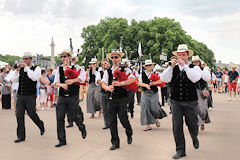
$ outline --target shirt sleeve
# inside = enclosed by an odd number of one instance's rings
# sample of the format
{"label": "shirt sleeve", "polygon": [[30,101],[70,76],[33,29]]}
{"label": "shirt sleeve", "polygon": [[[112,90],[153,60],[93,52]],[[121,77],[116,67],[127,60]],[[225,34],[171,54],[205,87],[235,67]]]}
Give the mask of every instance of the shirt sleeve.
{"label": "shirt sleeve", "polygon": [[30,67],[25,67],[25,69],[29,78],[34,81],[40,80],[39,79],[41,75],[41,71],[40,67],[36,67],[34,71],[29,68]]}
{"label": "shirt sleeve", "polygon": [[55,86],[55,83],[60,83],[60,78],[59,71],[59,67],[58,67],[55,73],[54,84]]}
{"label": "shirt sleeve", "polygon": [[95,76],[96,74],[95,83],[96,85],[100,85],[96,82],[100,80],[101,82],[101,76],[100,71],[96,71],[96,72]]}
{"label": "shirt sleeve", "polygon": [[104,74],[103,77],[101,81],[105,83],[107,85],[108,85],[108,81],[109,77],[107,69],[105,72],[104,70]]}
{"label": "shirt sleeve", "polygon": [[183,67],[186,72],[187,77],[194,83],[195,83],[201,79],[201,75],[202,71],[199,66],[195,66],[192,68],[191,68],[187,65],[185,64]]}
{"label": "shirt sleeve", "polygon": [[131,78],[135,79],[135,77],[132,72],[128,67],[126,73],[126,74],[130,74],[128,77],[128,79]]}
{"label": "shirt sleeve", "polygon": [[201,74],[202,79],[207,82],[211,80],[211,75],[207,67],[204,67],[204,68]]}
{"label": "shirt sleeve", "polygon": [[84,83],[86,79],[86,72],[82,69],[80,69],[80,73],[78,77],[79,80],[80,78],[80,83]]}
{"label": "shirt sleeve", "polygon": [[167,83],[171,81],[172,77],[173,69],[170,65],[168,68],[164,70],[161,76],[161,79],[162,81]]}

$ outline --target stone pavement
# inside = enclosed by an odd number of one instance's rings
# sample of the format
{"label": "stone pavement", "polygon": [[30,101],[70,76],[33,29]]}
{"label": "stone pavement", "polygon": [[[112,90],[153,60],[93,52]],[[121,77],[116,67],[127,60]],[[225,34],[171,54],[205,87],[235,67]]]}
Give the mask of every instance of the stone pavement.
{"label": "stone pavement", "polygon": [[[73,128],[66,129],[67,143],[69,144],[60,148],[55,148],[54,145],[57,144],[56,121],[55,109],[51,109],[46,111],[38,111],[40,118],[44,121],[46,130],[45,135],[40,136],[40,131],[30,119],[27,115],[26,118],[26,141],[18,144],[13,142],[16,138],[16,119],[13,110],[0,110],[0,160],[135,160],[170,160],[175,153],[175,146],[172,131],[171,115],[161,120],[161,127],[159,128],[152,124],[152,130],[147,132],[143,132],[143,126],[140,125],[140,106],[135,105],[135,117],[130,120],[134,133],[133,138],[133,144],[129,145],[127,143],[127,138],[121,125],[119,122],[119,134],[121,142],[120,149],[113,151],[108,150],[111,145],[110,140],[110,130],[102,130],[103,124],[103,118],[88,119],[90,115],[85,114],[85,122],[88,133],[86,140],[81,139],[81,134],[78,130],[75,124]],[[206,125],[206,131],[199,133],[200,148],[196,151],[193,147],[192,142],[188,131],[186,125],[184,127],[186,142],[186,149],[187,157],[182,159],[195,160],[235,160],[239,159],[240,129],[240,101],[227,101],[227,95],[223,94],[214,94],[214,108],[209,110],[210,117],[212,122]],[[85,102],[81,102],[82,109],[86,114]],[[165,105],[164,109],[169,114],[169,107]]]}

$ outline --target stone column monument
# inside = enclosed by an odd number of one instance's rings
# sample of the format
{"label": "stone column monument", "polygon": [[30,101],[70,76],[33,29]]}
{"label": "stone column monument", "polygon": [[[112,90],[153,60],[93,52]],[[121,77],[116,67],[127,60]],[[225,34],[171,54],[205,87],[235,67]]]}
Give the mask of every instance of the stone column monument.
{"label": "stone column monument", "polygon": [[51,47],[51,68],[54,69],[55,69],[55,63],[56,65],[55,58],[54,49],[55,45],[53,39],[53,37],[50,45]]}

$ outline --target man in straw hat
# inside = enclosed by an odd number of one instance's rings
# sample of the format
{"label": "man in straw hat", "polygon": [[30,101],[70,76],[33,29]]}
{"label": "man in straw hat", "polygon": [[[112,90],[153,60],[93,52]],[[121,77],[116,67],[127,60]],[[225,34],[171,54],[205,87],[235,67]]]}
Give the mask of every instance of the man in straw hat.
{"label": "man in straw hat", "polygon": [[[236,100],[236,89],[239,76],[237,71],[236,70],[237,67],[234,65],[233,67],[232,65],[232,69],[233,70],[229,71],[228,76],[229,74],[228,80],[229,84],[228,82],[229,94],[229,99],[228,99],[229,101],[234,100]],[[234,96],[232,99],[232,90],[234,92]]]}
{"label": "man in straw hat", "polygon": [[178,159],[186,156],[185,147],[185,141],[183,129],[183,116],[185,116],[185,121],[188,128],[193,141],[193,145],[195,149],[199,149],[199,142],[197,136],[198,134],[197,113],[196,109],[198,104],[197,100],[198,100],[195,83],[200,80],[201,76],[201,71],[199,67],[189,63],[188,59],[192,56],[194,52],[188,48],[187,44],[179,44],[177,51],[172,52],[176,57],[177,55],[177,59],[172,60],[172,65],[165,70],[162,75],[162,80],[170,85],[171,91],[171,102],[172,112],[173,132],[175,140],[176,146],[176,150],[177,154],[173,156],[173,159]]}
{"label": "man in straw hat", "polygon": [[45,131],[43,121],[40,120],[37,113],[36,112],[36,95],[37,93],[36,88],[37,82],[39,79],[41,75],[41,71],[40,67],[35,66],[32,64],[32,60],[33,56],[31,52],[25,52],[23,56],[23,60],[21,64],[21,68],[19,72],[19,84],[17,96],[16,108],[17,128],[17,138],[18,139],[13,142],[18,143],[24,141],[26,136],[25,135],[25,125],[24,120],[25,110],[26,110],[29,116],[38,127],[40,130],[40,134],[43,135]]}
{"label": "man in straw hat", "polygon": [[[78,127],[82,134],[82,138],[85,139],[87,134],[85,127],[83,123],[83,114],[81,109],[79,105],[79,85],[74,84],[79,82],[82,83],[84,82],[86,78],[86,74],[84,70],[81,70],[81,68],[77,65],[75,65],[71,66],[71,62],[70,62],[72,54],[73,53],[69,50],[64,50],[64,51],[57,55],[61,57],[63,64],[64,65],[59,66],[56,72],[54,83],[56,87],[60,87],[59,90],[59,97],[57,103],[56,109],[57,123],[57,131],[59,143],[54,147],[60,147],[67,144],[66,143],[65,124],[64,118],[65,120],[65,114],[68,112],[69,119],[72,121],[75,121]],[[78,77],[74,79],[69,79],[65,76],[64,72],[67,68],[72,69],[72,70],[76,68],[76,71],[80,71],[80,73]]]}
{"label": "man in straw hat", "polygon": [[120,147],[120,140],[118,135],[117,122],[117,114],[119,118],[121,123],[126,130],[127,138],[127,143],[130,144],[132,143],[132,136],[133,132],[127,115],[127,108],[128,94],[127,90],[121,86],[133,84],[134,80],[135,82],[134,77],[129,68],[127,68],[125,73],[126,75],[130,74],[130,75],[126,81],[124,81],[120,82],[116,80],[119,77],[113,77],[113,74],[116,69],[120,66],[121,59],[124,55],[125,54],[121,52],[117,49],[113,49],[112,52],[107,54],[107,58],[111,60],[113,63],[113,65],[111,69],[104,72],[104,75],[102,81],[102,88],[110,92],[108,106],[108,112],[110,125],[111,137],[111,141],[112,145],[109,150],[114,150]]}

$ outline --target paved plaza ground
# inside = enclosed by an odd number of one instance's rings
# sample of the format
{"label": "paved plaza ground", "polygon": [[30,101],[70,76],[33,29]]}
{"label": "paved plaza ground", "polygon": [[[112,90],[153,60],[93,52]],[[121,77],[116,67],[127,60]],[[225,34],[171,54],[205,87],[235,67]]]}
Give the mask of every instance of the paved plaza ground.
{"label": "paved plaza ground", "polygon": [[[89,119],[90,115],[84,114],[86,127],[88,132],[87,138],[84,141],[81,137],[81,134],[75,124],[73,128],[66,129],[67,141],[68,145],[56,149],[53,145],[58,144],[56,128],[56,119],[55,108],[49,110],[37,112],[45,124],[46,133],[40,137],[40,131],[30,119],[27,115],[26,118],[26,139],[23,143],[16,144],[13,142],[16,138],[16,118],[13,110],[0,110],[0,160],[170,160],[175,153],[175,146],[172,129],[171,115],[161,120],[161,127],[159,128],[152,124],[152,130],[147,132],[143,132],[143,126],[140,125],[140,106],[135,105],[135,117],[130,120],[134,133],[133,138],[133,143],[130,145],[127,144],[127,138],[124,130],[120,123],[118,123],[120,140],[120,149],[113,151],[109,151],[110,143],[110,130],[102,130],[103,122],[102,118]],[[206,125],[206,131],[199,133],[200,148],[196,151],[193,147],[191,139],[188,131],[186,125],[184,126],[186,142],[186,149],[187,157],[182,159],[193,160],[235,160],[239,159],[240,149],[239,150],[240,138],[240,101],[227,101],[227,94],[214,94],[214,107],[209,110],[210,117],[212,122]],[[85,101],[80,103],[84,113],[86,112]],[[163,106],[164,110],[169,114],[169,106]]]}

